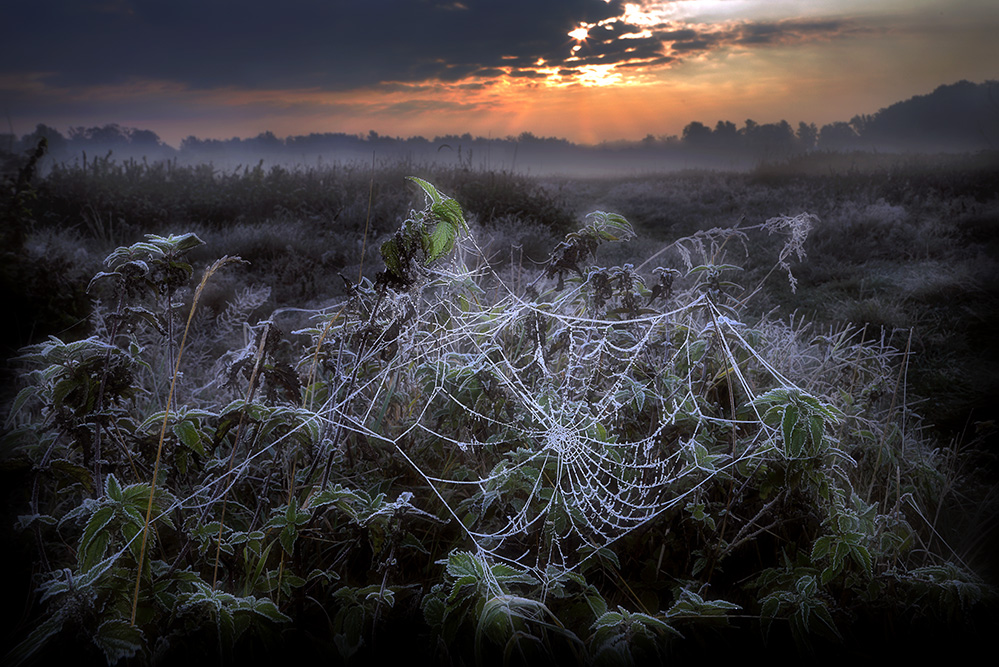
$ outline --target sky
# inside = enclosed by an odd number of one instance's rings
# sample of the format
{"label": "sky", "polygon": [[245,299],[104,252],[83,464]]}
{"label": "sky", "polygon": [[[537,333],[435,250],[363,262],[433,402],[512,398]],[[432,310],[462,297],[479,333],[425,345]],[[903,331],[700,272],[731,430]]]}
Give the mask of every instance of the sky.
{"label": "sky", "polygon": [[153,131],[175,148],[184,137],[214,138],[251,137],[268,130],[280,137],[327,132],[435,137],[450,134],[503,137],[529,133],[591,143],[680,134],[687,123],[800,121],[821,124],[849,119],[963,79],[978,82],[999,78],[999,0],[383,0],[0,0],[0,108],[6,116],[6,130],[22,136],[43,122],[65,133],[70,127],[114,124]]}

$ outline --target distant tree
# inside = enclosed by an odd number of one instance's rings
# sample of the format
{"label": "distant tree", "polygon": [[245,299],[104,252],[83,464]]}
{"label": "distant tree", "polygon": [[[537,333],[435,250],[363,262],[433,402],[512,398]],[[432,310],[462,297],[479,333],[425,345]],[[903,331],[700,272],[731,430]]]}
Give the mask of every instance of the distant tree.
{"label": "distant tree", "polygon": [[204,141],[190,134],[189,136],[183,139],[180,144],[180,148],[181,152],[196,152],[202,149],[205,143]]}
{"label": "distant tree", "polygon": [[756,134],[756,150],[757,156],[763,159],[777,159],[788,156],[794,151],[795,143],[795,136],[794,131],[786,119],[779,122],[760,126]]}
{"label": "distant tree", "polygon": [[163,143],[160,138],[155,132],[149,130],[129,129],[126,132],[130,143],[133,147],[147,149],[159,149],[163,147]]}
{"label": "distant tree", "polygon": [[834,123],[825,125],[821,128],[818,138],[818,147],[824,150],[847,150],[859,148],[859,137],[851,126],[845,122],[839,121]]}
{"label": "distant tree", "polygon": [[864,137],[867,129],[873,120],[873,116],[865,114],[854,115],[848,123],[850,126],[859,137]]}
{"label": "distant tree", "polygon": [[693,147],[704,147],[710,144],[712,135],[711,129],[702,123],[694,121],[683,128],[682,135],[683,144]]}
{"label": "distant tree", "polygon": [[798,129],[796,133],[797,147],[799,151],[806,152],[813,150],[817,144],[819,132],[818,128],[815,123],[806,124],[806,122],[799,122]]}
{"label": "distant tree", "polygon": [[739,133],[735,124],[729,121],[718,120],[712,134],[712,144],[718,148],[725,151],[732,152],[739,150],[741,141]]}
{"label": "distant tree", "polygon": [[69,140],[78,146],[85,147],[113,148],[127,146],[130,142],[128,131],[117,124],[108,124],[101,127],[96,126],[88,128],[80,126],[69,129]]}
{"label": "distant tree", "polygon": [[246,147],[254,150],[258,150],[270,152],[276,152],[281,151],[284,147],[284,141],[278,138],[270,131],[266,131],[261,133],[254,138],[245,141]]}
{"label": "distant tree", "polygon": [[999,82],[989,80],[979,85],[965,80],[953,84],[941,86],[928,95],[916,96],[880,110],[872,116],[866,116],[861,132],[866,143],[893,149],[926,151],[967,151],[995,146],[999,138],[999,106],[995,103],[999,96]]}

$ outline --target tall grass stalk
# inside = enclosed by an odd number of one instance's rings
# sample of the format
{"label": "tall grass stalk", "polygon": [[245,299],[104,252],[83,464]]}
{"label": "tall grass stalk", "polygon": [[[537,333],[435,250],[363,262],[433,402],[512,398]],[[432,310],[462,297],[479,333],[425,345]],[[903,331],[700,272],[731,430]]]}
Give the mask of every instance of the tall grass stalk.
{"label": "tall grass stalk", "polygon": [[163,421],[158,440],[157,451],[150,488],[149,498],[144,521],[140,551],[138,562],[130,621],[131,625],[135,625],[141,579],[149,529],[158,473],[160,465],[163,447],[182,357],[188,333],[201,296],[208,279],[226,264],[241,261],[238,257],[223,256],[212,264],[205,272],[195,292],[174,365]]}

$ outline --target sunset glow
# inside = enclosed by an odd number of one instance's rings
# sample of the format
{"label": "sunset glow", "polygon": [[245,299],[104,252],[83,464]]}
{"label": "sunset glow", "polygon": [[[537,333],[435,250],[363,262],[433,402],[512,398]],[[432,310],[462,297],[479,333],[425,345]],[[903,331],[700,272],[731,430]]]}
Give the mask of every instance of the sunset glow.
{"label": "sunset glow", "polygon": [[[152,129],[172,145],[188,135],[225,137],[260,133],[368,132],[402,136],[468,132],[494,135],[529,132],[594,142],[678,134],[689,121],[833,122],[963,79],[981,81],[999,76],[998,4],[987,0],[888,0],[875,4],[853,0],[678,0],[513,1],[502,8],[487,2],[391,3],[393,10],[340,0],[320,4],[292,2],[278,21],[266,5],[251,0],[236,19],[214,4],[196,13],[192,2],[154,8],[127,0],[111,5],[82,5],[71,12],[54,0],[15,7],[0,53],[0,93],[15,133],[28,132],[38,122],[60,127],[117,123]],[[177,35],[187,32],[189,46],[180,49]]]}

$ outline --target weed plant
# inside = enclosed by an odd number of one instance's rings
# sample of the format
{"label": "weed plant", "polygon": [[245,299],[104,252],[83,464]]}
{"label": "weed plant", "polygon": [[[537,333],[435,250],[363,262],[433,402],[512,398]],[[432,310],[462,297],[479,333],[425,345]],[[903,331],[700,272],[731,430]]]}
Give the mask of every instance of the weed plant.
{"label": "weed plant", "polygon": [[[383,270],[338,278],[346,294],[293,333],[280,330],[280,311],[263,321],[254,316],[268,301],[267,285],[231,286],[239,261],[225,256],[196,277],[190,258],[205,249],[199,234],[155,235],[111,251],[89,289],[101,301],[91,314],[91,336],[72,341],[52,336],[19,352],[20,387],[6,420],[4,464],[19,514],[12,549],[32,553],[31,625],[18,629],[5,660],[16,665],[72,654],[76,662],[249,661],[271,655],[352,663],[386,657],[419,657],[445,664],[638,664],[725,654],[893,655],[917,638],[946,639],[959,648],[982,629],[996,594],[969,563],[981,543],[951,541],[941,522],[976,509],[960,502],[975,483],[968,452],[941,447],[926,433],[904,390],[910,350],[842,325],[831,329],[753,313],[760,285],[786,275],[792,291],[808,233],[823,223],[807,213],[779,215],[734,229],[707,228],[676,238],[638,264],[594,265],[601,248],[635,237],[627,218],[597,210],[553,247],[537,269],[496,256],[457,202],[426,180],[413,178],[427,202],[376,243]],[[768,247],[754,238],[780,239],[768,271],[744,271],[737,258]],[[988,503],[966,521],[990,522]]]}

